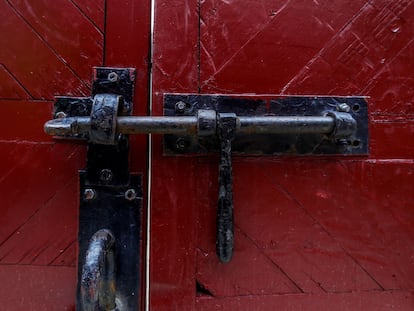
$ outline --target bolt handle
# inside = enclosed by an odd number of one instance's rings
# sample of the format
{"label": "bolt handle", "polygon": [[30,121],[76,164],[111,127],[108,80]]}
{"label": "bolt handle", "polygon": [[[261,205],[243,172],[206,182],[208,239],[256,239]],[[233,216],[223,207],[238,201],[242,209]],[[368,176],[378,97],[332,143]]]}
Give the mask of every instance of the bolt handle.
{"label": "bolt handle", "polygon": [[221,262],[226,263],[230,261],[233,255],[234,241],[233,206],[232,165],[232,161],[231,157],[232,149],[231,143],[233,139],[237,124],[237,115],[230,113],[220,113],[218,116],[218,137],[220,141],[220,152],[219,175],[219,193],[218,198],[217,221],[216,251],[218,257]]}

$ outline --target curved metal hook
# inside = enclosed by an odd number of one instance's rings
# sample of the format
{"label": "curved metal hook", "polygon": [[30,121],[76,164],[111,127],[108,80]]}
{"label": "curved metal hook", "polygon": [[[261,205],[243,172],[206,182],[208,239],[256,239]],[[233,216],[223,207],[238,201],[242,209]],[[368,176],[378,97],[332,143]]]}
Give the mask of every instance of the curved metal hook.
{"label": "curved metal hook", "polygon": [[81,287],[81,303],[83,311],[112,310],[116,310],[116,304],[115,300],[116,296],[115,277],[115,264],[114,247],[115,238],[111,231],[107,229],[101,229],[94,234],[90,240],[88,249],[86,253],[86,259],[82,270]]}

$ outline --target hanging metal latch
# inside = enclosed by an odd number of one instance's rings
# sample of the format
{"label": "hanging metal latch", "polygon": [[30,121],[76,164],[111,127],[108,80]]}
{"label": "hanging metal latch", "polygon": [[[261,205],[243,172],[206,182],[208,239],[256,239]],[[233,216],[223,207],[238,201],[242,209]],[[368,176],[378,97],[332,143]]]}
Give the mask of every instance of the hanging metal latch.
{"label": "hanging metal latch", "polygon": [[[77,105],[55,106],[56,119],[49,121],[44,125],[47,134],[69,138],[84,138],[89,140],[90,144],[113,145],[118,144],[118,138],[123,135],[143,133],[164,134],[164,148],[165,154],[201,153],[220,152],[217,230],[216,244],[218,257],[223,262],[231,261],[233,251],[233,210],[231,157],[233,153],[252,155],[310,155],[320,154],[343,155],[360,155],[368,153],[368,127],[367,104],[364,97],[319,97],[299,96],[295,97],[273,96],[202,95],[198,94],[164,94],[164,116],[121,116],[113,106],[123,107],[123,96],[114,97],[112,93],[97,93],[81,115],[78,110],[73,108]],[[111,110],[110,114],[101,112]]]}

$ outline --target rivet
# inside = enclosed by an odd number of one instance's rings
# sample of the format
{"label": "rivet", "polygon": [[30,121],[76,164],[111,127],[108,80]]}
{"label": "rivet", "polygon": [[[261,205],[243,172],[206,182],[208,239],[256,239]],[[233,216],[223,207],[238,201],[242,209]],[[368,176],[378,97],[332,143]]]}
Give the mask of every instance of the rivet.
{"label": "rivet", "polygon": [[95,199],[96,195],[96,194],[95,190],[89,188],[84,190],[84,199],[87,200],[91,200]]}
{"label": "rivet", "polygon": [[136,199],[137,194],[135,190],[133,189],[128,189],[125,193],[125,199],[129,201],[132,201]]}
{"label": "rivet", "polygon": [[176,148],[180,150],[181,150],[185,149],[187,144],[186,145],[186,141],[182,138],[178,138],[176,141]]}
{"label": "rivet", "polygon": [[100,179],[102,182],[106,182],[107,183],[111,181],[113,177],[113,174],[111,170],[107,169],[103,169],[102,171],[101,169],[100,176],[99,174]]}
{"label": "rivet", "polygon": [[182,101],[180,101],[176,103],[175,106],[175,111],[177,112],[181,112],[181,113],[185,111],[187,104]]}

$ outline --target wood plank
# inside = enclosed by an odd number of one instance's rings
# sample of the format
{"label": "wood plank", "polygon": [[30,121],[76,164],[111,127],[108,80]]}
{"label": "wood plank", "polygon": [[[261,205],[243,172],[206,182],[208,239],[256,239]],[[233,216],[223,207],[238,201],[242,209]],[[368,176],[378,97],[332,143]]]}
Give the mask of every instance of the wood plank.
{"label": "wood plank", "polygon": [[104,31],[105,21],[105,0],[71,0],[73,4],[79,8],[85,15],[88,19],[90,19],[97,28],[103,33],[105,30]]}
{"label": "wood plank", "polygon": [[[389,70],[404,73],[402,77],[406,76],[411,77],[409,68],[412,64],[412,60],[406,63],[407,67],[394,66],[393,62],[407,46],[411,45],[414,32],[413,21],[409,17],[414,13],[414,5],[412,1],[399,0],[394,2],[384,1],[376,1],[367,4],[354,20],[345,27],[315,58],[284,87],[286,93],[292,94],[296,93],[307,94],[333,94],[352,95],[357,94],[366,95],[372,84],[378,84],[377,80],[382,72]],[[381,108],[386,109],[395,105],[386,101]],[[398,81],[398,76],[389,76],[389,78]],[[392,92],[396,88],[391,88],[387,84],[387,89]],[[372,106],[372,110],[378,109],[376,104]],[[370,101],[375,103],[376,99]]]}
{"label": "wood plank", "polygon": [[11,265],[0,265],[0,277],[7,286],[0,291],[0,299],[3,309],[9,311],[20,311],[24,310],[39,311],[60,311],[64,310],[69,311],[75,311],[75,292],[76,272],[75,268],[63,267],[50,267]]}
{"label": "wood plank", "polygon": [[6,116],[0,124],[0,133],[1,131],[0,141],[26,141],[51,142],[52,138],[48,135],[45,134],[43,129],[44,123],[52,118],[53,103],[49,101],[34,101],[22,100],[0,100],[0,111],[1,115]]}
{"label": "wood plank", "polygon": [[220,310],[231,311],[247,310],[270,311],[279,310],[294,311],[298,310],[317,311],[322,311],[335,310],[339,311],[358,310],[368,310],[385,311],[394,310],[405,311],[412,310],[414,305],[413,301],[414,295],[414,291],[370,291],[368,292],[358,292],[352,293],[307,295],[305,294],[289,295],[259,296],[250,296],[231,298],[217,299],[201,297],[197,298],[196,308],[200,311]]}
{"label": "wood plank", "polygon": [[[201,29],[201,68],[200,75],[203,92],[250,93],[281,93],[285,85],[312,60],[327,43],[334,38],[341,29],[356,15],[366,2],[362,0],[354,1],[325,1],[285,1],[277,3],[273,1],[261,1],[251,6],[247,9],[244,3],[238,2],[216,4],[210,1],[202,2],[201,11],[202,18]],[[304,94],[305,90],[299,90],[295,93]]]}
{"label": "wood plank", "polygon": [[4,65],[5,64],[0,64],[0,81],[3,81],[0,85],[0,98],[11,99],[30,99],[31,96],[25,88],[21,84],[13,75]]}
{"label": "wood plank", "polygon": [[[77,197],[73,195],[77,192],[76,180],[78,172],[85,164],[85,147],[65,144],[17,144],[11,143],[0,143],[0,154],[7,153],[10,149],[14,148],[11,156],[7,158],[8,162],[8,169],[0,181],[1,207],[3,217],[0,218],[0,243],[7,247],[7,239],[14,238],[20,234],[20,229],[27,225],[31,227],[33,221],[36,225],[37,231],[32,234],[40,239],[32,241],[28,238],[23,242],[14,246],[15,249],[20,249],[19,254],[31,251],[32,247],[41,247],[55,238],[58,242],[60,234],[66,232],[66,236],[61,242],[75,240],[76,216]],[[59,218],[63,221],[67,221],[63,227],[47,225],[50,220]],[[0,247],[3,256],[7,257],[8,251]],[[55,255],[43,261],[52,261]],[[52,242],[51,247],[61,248]],[[33,256],[31,258],[25,260],[36,260]],[[25,230],[29,237],[31,232]],[[61,210],[59,214],[55,209]]]}
{"label": "wood plank", "polygon": [[[188,192],[196,183],[195,158],[166,158],[162,156],[162,145],[160,137],[153,136],[152,182],[151,231],[151,242],[150,273],[151,281],[150,306],[151,310],[194,310],[196,284],[195,277],[196,218],[196,197],[193,192]],[[163,92],[198,92],[198,55],[197,51],[198,23],[198,1],[185,2],[178,0],[168,1],[156,1],[154,40],[153,75],[153,115],[163,115],[162,96]]]}
{"label": "wood plank", "polygon": [[0,24],[0,31],[3,35],[0,38],[0,45],[7,48],[0,49],[0,58],[4,64],[30,93],[37,99],[52,99],[54,95],[59,94],[76,95],[80,96],[91,93],[87,86],[90,80],[90,74],[86,77],[79,77],[72,69],[68,67],[65,60],[48,45],[47,38],[40,37],[30,25],[15,10],[7,1],[0,2],[0,9],[2,21]]}
{"label": "wood plank", "polygon": [[[103,61],[103,35],[101,31],[95,27],[81,11],[69,1],[65,0],[56,0],[52,2],[45,0],[39,0],[34,4],[30,4],[23,0],[9,0],[9,3],[28,24],[32,29],[48,46],[64,63],[68,68],[88,86],[91,85],[92,67],[102,65]],[[101,18],[104,18],[104,13],[102,9],[96,13],[101,14]]]}

